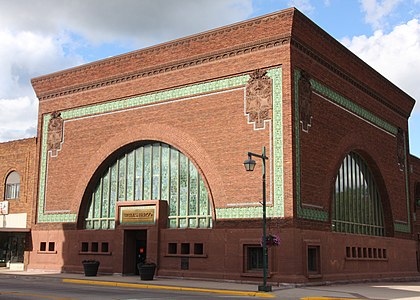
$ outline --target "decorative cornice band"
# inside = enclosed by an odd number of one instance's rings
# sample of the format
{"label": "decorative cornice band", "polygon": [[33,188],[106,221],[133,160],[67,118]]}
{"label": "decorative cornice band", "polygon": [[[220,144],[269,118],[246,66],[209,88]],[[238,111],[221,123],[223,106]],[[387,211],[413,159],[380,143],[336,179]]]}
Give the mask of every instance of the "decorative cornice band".
{"label": "decorative cornice band", "polygon": [[388,108],[394,111],[404,118],[410,117],[395,105],[386,101],[377,93],[373,91],[364,84],[356,79],[352,76],[345,72],[339,67],[337,65],[326,59],[318,52],[312,48],[302,42],[297,40],[296,38],[291,38],[291,45],[295,47],[302,52],[309,56],[323,66],[344,80],[348,82],[354,86],[379,102]]}
{"label": "decorative cornice band", "polygon": [[259,17],[218,28],[213,29],[208,31],[185,37],[157,45],[116,56],[111,58],[105,59],[80,66],[64,71],[32,79],[34,83],[49,81],[51,78],[66,77],[69,75],[78,73],[86,70],[114,64],[120,62],[134,59],[157,52],[193,42],[199,42],[206,41],[211,38],[214,38],[220,35],[248,27],[250,27],[261,24],[292,17],[296,10],[295,8],[290,8],[277,12],[276,12]]}
{"label": "decorative cornice band", "polygon": [[199,65],[237,56],[247,54],[252,52],[259,51],[288,44],[290,43],[290,36],[285,36],[264,40],[257,43],[242,45],[239,47],[234,48],[197,57],[193,59],[179,61],[174,63],[162,65],[161,66],[142,70],[103,80],[83,85],[81,85],[48,93],[38,95],[39,100],[45,100],[67,95],[116,84],[123,82],[134,80],[139,78],[152,76],[164,73],[178,70]]}

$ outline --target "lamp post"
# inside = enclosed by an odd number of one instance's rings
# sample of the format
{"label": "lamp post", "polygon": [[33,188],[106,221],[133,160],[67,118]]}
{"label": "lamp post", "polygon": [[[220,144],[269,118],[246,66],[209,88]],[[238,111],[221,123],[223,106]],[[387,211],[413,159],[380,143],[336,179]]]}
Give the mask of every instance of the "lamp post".
{"label": "lamp post", "polygon": [[266,161],[268,158],[266,155],[265,145],[262,150],[262,154],[256,154],[248,151],[248,159],[244,161],[244,164],[246,171],[253,171],[257,162],[251,158],[254,156],[262,159],[262,173],[263,203],[262,201],[263,209],[263,235],[262,239],[263,255],[263,285],[258,286],[258,290],[267,292],[272,291],[272,287],[267,285],[267,278],[268,260],[268,256],[266,238]]}

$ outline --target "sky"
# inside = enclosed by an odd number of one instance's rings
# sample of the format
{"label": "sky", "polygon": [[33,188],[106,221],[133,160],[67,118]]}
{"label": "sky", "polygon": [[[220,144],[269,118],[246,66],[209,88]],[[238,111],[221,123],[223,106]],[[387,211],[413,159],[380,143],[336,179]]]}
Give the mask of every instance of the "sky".
{"label": "sky", "polygon": [[420,158],[420,0],[197,0],[0,0],[0,142],[36,136],[38,102],[29,80],[36,77],[142,48],[266,14],[291,7],[296,7],[331,35],[371,66],[417,101],[409,120],[410,153]]}

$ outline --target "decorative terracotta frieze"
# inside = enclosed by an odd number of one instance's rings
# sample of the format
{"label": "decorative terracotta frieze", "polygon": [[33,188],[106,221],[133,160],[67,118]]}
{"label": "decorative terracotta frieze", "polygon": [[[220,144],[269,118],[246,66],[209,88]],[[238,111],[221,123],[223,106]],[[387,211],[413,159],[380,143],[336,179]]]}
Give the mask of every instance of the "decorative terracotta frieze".
{"label": "decorative terracotta frieze", "polygon": [[57,156],[58,152],[61,148],[61,144],[63,140],[63,120],[60,112],[55,112],[51,113],[51,119],[49,120],[48,127],[47,149],[47,151],[51,151],[51,156]]}
{"label": "decorative terracotta frieze", "polygon": [[405,168],[405,149],[404,142],[405,136],[404,132],[402,128],[398,128],[398,131],[396,136],[397,144],[397,159],[398,165],[401,171],[403,171]]}
{"label": "decorative terracotta frieze", "polygon": [[256,129],[264,128],[264,121],[271,119],[272,103],[272,79],[265,74],[268,73],[264,70],[258,69],[250,74],[250,78],[246,86],[246,113],[248,117],[248,122],[254,123]]}
{"label": "decorative terracotta frieze", "polygon": [[302,70],[301,75],[299,82],[298,89],[299,97],[299,105],[300,121],[302,125],[302,129],[304,132],[308,132],[311,126],[312,114],[311,104],[312,106],[312,88],[309,74],[303,71]]}

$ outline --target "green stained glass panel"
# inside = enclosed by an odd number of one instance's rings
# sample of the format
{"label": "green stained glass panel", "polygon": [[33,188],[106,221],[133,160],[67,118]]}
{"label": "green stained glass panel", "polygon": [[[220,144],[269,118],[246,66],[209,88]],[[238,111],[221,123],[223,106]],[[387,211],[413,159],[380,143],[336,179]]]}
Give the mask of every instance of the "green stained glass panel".
{"label": "green stained glass panel", "polygon": [[179,182],[178,178],[179,174],[179,167],[178,169],[179,163],[178,164],[179,156],[179,152],[174,149],[171,149],[171,159],[170,166],[171,164],[170,179],[170,193],[169,214],[171,216],[176,216],[178,213],[178,198]]}
{"label": "green stained glass panel", "polygon": [[96,187],[94,195],[94,212],[93,217],[96,218],[100,218],[101,216],[101,191],[102,185],[100,184]]}
{"label": "green stained glass panel", "polygon": [[127,194],[126,199],[129,200],[134,200],[134,173],[135,169],[134,160],[134,151],[131,151],[127,156],[127,178],[126,182],[127,190]]}
{"label": "green stained glass panel", "polygon": [[161,197],[159,197],[163,200],[169,200],[169,158],[170,158],[168,145],[162,145],[161,154],[162,152],[161,171]]}
{"label": "green stained glass panel", "polygon": [[136,199],[159,200],[167,200],[169,208],[168,224],[169,228],[210,228],[212,224],[208,194],[204,183],[195,166],[187,157],[171,146],[161,143],[154,143],[140,146],[136,149],[129,151],[119,158],[105,171],[95,187],[85,218],[85,228],[90,229],[115,229],[116,202]]}
{"label": "green stained glass panel", "polygon": [[118,186],[118,201],[125,201],[126,199],[126,156],[123,156],[123,157],[119,159],[119,167]]}
{"label": "green stained glass panel", "polygon": [[161,149],[160,144],[154,144],[152,148],[153,152],[152,159],[152,163],[153,167],[152,168],[152,181],[153,179],[152,188],[152,199],[155,200],[159,200],[160,198],[160,147]]}
{"label": "green stained glass panel", "polygon": [[209,215],[208,200],[208,196],[207,191],[205,185],[203,181],[200,176],[200,181],[199,190],[200,194],[199,211],[199,215]]}
{"label": "green stained glass panel", "polygon": [[109,169],[107,169],[107,170],[104,176],[103,175],[102,188],[102,212],[101,217],[108,217],[109,213],[109,181],[110,178],[109,173]]}
{"label": "green stained glass panel", "polygon": [[152,165],[151,167],[152,162],[151,159],[152,149],[151,145],[148,145],[144,146],[144,181],[143,188],[144,194],[143,199],[146,200],[150,200],[151,198],[151,184],[152,180],[151,175]]}
{"label": "green stained glass panel", "polygon": [[197,170],[193,164],[193,163],[189,162],[189,189],[190,193],[189,204],[189,215],[196,215],[197,213],[197,204],[198,182],[198,174]]}
{"label": "green stained glass panel", "polygon": [[188,192],[188,169],[189,171],[187,158],[182,154],[180,154],[180,182],[179,186],[180,188],[179,211],[179,215],[184,217],[187,213],[187,207],[188,203],[187,202],[189,197]]}
{"label": "green stained glass panel", "polygon": [[115,209],[117,200],[118,180],[117,182],[118,176],[117,175],[118,164],[116,163],[114,163],[110,169],[111,188],[110,195],[110,205],[109,203],[110,208],[110,212],[109,216],[112,217],[116,216],[115,215]]}
{"label": "green stained glass panel", "polygon": [[142,200],[143,198],[143,147],[142,147],[135,150],[135,158],[136,156],[135,162],[136,160],[135,167],[135,200]]}

